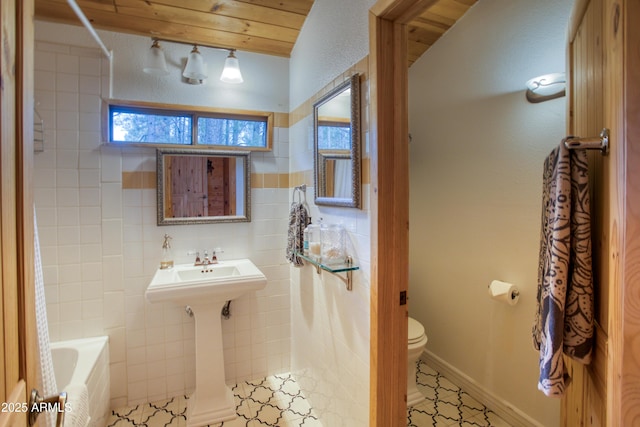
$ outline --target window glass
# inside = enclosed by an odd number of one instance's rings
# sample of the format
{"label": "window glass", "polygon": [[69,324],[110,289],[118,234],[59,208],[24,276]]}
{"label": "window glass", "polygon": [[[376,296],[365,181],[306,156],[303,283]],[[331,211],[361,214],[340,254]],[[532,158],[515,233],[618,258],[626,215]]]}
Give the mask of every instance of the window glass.
{"label": "window glass", "polygon": [[266,118],[263,120],[254,120],[230,118],[208,117],[199,117],[197,122],[198,130],[198,144],[207,145],[215,145],[239,147],[267,147],[267,123]]}
{"label": "window glass", "polygon": [[162,144],[173,144],[190,145],[192,142],[192,118],[187,115],[176,115],[158,114],[147,112],[136,112],[113,109],[111,111],[111,140],[118,142],[149,143]]}
{"label": "window glass", "polygon": [[243,111],[209,110],[198,110],[188,107],[183,110],[177,105],[172,108],[165,104],[159,104],[157,108],[152,103],[129,104],[125,102],[119,104],[110,104],[108,108],[109,142],[133,144],[166,145],[166,144],[191,146],[202,145],[209,147],[233,147],[246,150],[266,151],[271,149],[273,113]]}
{"label": "window glass", "polygon": [[349,123],[342,125],[324,125],[320,124],[318,127],[318,150],[351,150],[351,128]]}

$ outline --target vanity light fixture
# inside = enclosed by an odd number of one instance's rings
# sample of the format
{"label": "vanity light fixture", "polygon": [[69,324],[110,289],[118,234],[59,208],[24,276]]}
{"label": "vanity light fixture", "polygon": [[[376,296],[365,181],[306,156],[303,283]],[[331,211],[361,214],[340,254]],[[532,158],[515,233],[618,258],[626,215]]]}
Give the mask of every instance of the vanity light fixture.
{"label": "vanity light fixture", "polygon": [[163,76],[168,74],[169,72],[167,68],[164,52],[160,46],[158,40],[154,38],[152,45],[147,53],[145,66],[143,70],[146,73],[154,75]]}
{"label": "vanity light fixture", "polygon": [[[153,42],[150,50],[147,56],[145,66],[142,70],[146,73],[159,76],[169,75],[164,52],[159,45],[159,41],[193,45],[193,47],[187,59],[186,65],[182,73],[182,75],[189,84],[197,85],[202,84],[204,80],[208,78],[207,72],[207,68],[202,55],[198,49],[201,45],[165,39],[153,38]],[[243,83],[243,79],[238,60],[235,55],[236,49],[225,48],[216,46],[204,46],[209,48],[228,51],[229,53],[225,61],[224,67],[220,77],[221,82],[236,84]]]}
{"label": "vanity light fixture", "polygon": [[231,49],[228,56],[225,61],[225,63],[220,79],[222,82],[234,84],[238,84],[243,82],[243,78],[239,66],[239,62],[235,55],[235,49]]}

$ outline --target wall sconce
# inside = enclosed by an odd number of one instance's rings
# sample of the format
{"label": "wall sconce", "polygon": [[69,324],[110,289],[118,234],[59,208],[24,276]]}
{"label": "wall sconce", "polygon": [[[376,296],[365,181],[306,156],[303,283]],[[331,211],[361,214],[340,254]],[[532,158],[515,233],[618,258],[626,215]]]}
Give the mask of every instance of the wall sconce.
{"label": "wall sconce", "polygon": [[235,49],[229,51],[229,54],[225,61],[225,63],[220,79],[222,82],[234,84],[238,84],[243,82],[243,78],[239,66],[239,62],[235,55]]}
{"label": "wall sconce", "polygon": [[160,46],[158,40],[154,38],[152,45],[147,53],[146,58],[145,66],[142,70],[146,73],[160,76],[167,75],[169,72],[167,68],[164,52]]}
{"label": "wall sconce", "polygon": [[[194,45],[187,59],[187,62],[182,74],[188,83],[196,85],[202,84],[204,80],[208,78],[206,66],[202,55],[198,49],[198,45]],[[153,75],[163,76],[169,74],[164,53],[159,44],[160,39],[154,37],[151,48],[147,55],[144,72]],[[224,48],[215,46],[204,46],[214,49],[229,51],[220,79],[222,82],[236,84],[243,83],[243,79],[238,60],[235,54],[235,49]],[[173,43],[188,44],[184,42],[167,40],[161,39],[165,42],[169,41]]]}
{"label": "wall sconce", "polygon": [[561,97],[565,95],[566,85],[566,78],[565,73],[552,73],[536,77],[529,80],[526,83],[527,90],[526,95],[527,100],[532,103],[537,103]]}

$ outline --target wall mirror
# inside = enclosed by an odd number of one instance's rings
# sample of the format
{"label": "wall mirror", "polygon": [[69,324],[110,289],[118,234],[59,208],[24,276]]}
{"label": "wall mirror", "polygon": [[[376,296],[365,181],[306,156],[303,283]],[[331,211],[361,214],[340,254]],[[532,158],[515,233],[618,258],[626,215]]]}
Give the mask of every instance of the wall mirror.
{"label": "wall mirror", "polygon": [[157,149],[157,225],[196,224],[226,222],[250,222],[250,152],[228,152],[204,150]]}
{"label": "wall mirror", "polygon": [[315,183],[315,204],[323,205],[360,208],[361,175],[360,168],[361,163],[360,130],[360,81],[359,74],[355,74],[348,80],[334,89],[314,104],[314,161]]}

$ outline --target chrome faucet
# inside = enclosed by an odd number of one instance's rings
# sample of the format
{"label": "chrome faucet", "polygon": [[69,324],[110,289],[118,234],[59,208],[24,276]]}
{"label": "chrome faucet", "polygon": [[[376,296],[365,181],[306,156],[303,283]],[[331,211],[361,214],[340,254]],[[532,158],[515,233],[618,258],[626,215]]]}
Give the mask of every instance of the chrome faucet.
{"label": "chrome faucet", "polygon": [[196,259],[194,263],[194,266],[199,266],[201,265],[206,266],[212,264],[217,264],[218,262],[215,249],[212,254],[212,257],[210,258],[209,259],[208,250],[204,250],[204,257],[201,261],[199,254],[199,252],[196,253]]}
{"label": "chrome faucet", "polygon": [[208,253],[206,249],[204,252],[204,259],[200,259],[200,253],[196,251],[196,258],[194,262],[194,266],[201,266],[201,265],[205,266],[210,264],[210,261],[208,257]]}

